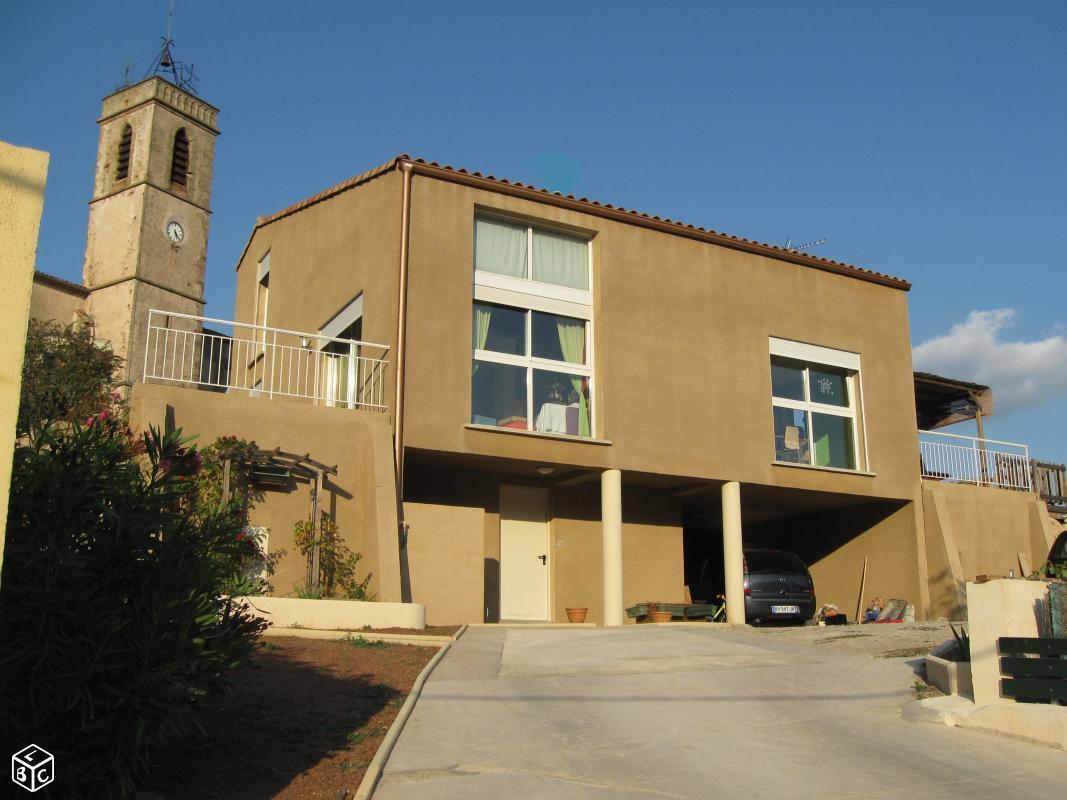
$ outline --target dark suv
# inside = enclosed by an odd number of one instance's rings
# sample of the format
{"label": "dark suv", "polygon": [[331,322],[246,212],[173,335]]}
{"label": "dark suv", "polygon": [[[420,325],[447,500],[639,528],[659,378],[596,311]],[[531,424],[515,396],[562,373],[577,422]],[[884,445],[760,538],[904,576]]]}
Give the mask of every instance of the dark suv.
{"label": "dark suv", "polygon": [[804,563],[794,554],[786,551],[771,549],[744,550],[744,586],[746,622],[777,620],[807,621],[815,615],[816,601],[813,581]]}

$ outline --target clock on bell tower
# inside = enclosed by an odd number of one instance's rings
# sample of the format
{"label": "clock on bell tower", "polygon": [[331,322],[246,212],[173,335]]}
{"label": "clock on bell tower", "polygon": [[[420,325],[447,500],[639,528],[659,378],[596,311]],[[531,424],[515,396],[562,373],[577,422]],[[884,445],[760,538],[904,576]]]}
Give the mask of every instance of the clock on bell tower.
{"label": "clock on bell tower", "polygon": [[99,127],[99,144],[83,271],[83,283],[90,293],[85,306],[94,323],[97,338],[109,341],[114,352],[124,360],[120,373],[128,384],[140,380],[150,308],[202,316],[213,163],[218,110],[180,87],[155,75],[104,98]]}

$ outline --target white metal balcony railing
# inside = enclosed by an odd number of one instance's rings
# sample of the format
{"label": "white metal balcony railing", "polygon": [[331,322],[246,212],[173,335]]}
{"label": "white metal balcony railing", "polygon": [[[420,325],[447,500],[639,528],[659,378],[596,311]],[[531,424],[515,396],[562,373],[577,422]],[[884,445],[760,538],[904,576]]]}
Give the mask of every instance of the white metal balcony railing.
{"label": "white metal balcony railing", "polygon": [[940,480],[1025,491],[1032,491],[1033,487],[1028,447],[1024,445],[937,432],[919,431],[922,477]]}
{"label": "white metal balcony railing", "polygon": [[[384,391],[387,346],[379,344],[151,309],[149,316],[144,363],[144,380],[184,384],[215,391],[248,391],[252,396],[300,398],[331,406],[385,410]],[[205,324],[232,329],[233,336],[203,328]]]}

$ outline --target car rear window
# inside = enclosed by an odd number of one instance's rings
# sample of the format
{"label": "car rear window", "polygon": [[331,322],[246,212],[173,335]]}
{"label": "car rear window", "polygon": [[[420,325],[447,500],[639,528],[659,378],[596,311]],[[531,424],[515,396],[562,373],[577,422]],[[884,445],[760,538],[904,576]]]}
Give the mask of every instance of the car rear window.
{"label": "car rear window", "polygon": [[796,555],[786,552],[750,552],[745,553],[749,574],[755,574],[773,572],[805,572],[806,568]]}

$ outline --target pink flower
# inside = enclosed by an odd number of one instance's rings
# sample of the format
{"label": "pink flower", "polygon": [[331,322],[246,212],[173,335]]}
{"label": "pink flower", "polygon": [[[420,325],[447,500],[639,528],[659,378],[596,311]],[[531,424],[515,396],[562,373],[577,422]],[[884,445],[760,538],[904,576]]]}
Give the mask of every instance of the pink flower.
{"label": "pink flower", "polygon": [[97,416],[98,421],[106,421],[110,416],[107,411],[101,411]]}
{"label": "pink flower", "polygon": [[120,393],[116,391],[112,391],[110,394],[111,399],[116,401],[121,400],[121,396],[122,397]]}

